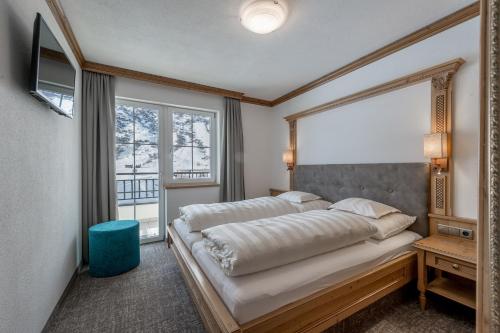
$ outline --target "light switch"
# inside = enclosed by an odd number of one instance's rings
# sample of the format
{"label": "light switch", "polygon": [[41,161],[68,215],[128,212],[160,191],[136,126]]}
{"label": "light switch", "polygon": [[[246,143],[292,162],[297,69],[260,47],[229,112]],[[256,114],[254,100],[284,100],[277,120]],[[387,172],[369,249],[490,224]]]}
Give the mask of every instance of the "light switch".
{"label": "light switch", "polygon": [[449,234],[453,236],[460,237],[460,231],[461,229],[459,228],[450,226],[449,229]]}
{"label": "light switch", "polygon": [[440,234],[444,234],[448,235],[449,233],[449,227],[447,225],[439,224],[437,225],[438,233]]}

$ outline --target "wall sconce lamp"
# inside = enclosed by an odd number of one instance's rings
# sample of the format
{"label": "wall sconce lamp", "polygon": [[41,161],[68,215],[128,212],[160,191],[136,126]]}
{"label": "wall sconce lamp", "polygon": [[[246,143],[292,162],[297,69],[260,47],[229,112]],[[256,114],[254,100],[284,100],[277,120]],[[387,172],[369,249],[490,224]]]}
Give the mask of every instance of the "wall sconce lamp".
{"label": "wall sconce lamp", "polygon": [[448,133],[434,133],[425,135],[424,136],[424,156],[431,159],[432,170],[439,174],[443,171],[447,171],[448,167]]}
{"label": "wall sconce lamp", "polygon": [[288,172],[289,171],[292,171],[294,167],[293,155],[293,151],[291,149],[287,149],[283,154],[283,162],[286,163]]}

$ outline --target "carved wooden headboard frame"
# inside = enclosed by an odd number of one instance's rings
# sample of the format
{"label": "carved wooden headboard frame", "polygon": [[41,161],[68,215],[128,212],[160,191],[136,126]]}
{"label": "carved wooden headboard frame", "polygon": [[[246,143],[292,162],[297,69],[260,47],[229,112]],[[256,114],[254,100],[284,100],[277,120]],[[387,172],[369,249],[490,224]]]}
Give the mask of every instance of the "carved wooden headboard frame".
{"label": "carved wooden headboard frame", "polygon": [[455,72],[447,71],[432,77],[431,96],[431,133],[448,133],[448,138],[447,142],[448,146],[448,167],[446,171],[439,173],[434,170],[431,174],[431,201],[430,212],[434,214],[445,215],[452,215],[452,190],[453,180],[452,145],[452,97],[453,77]]}
{"label": "carved wooden headboard frame", "polygon": [[[289,148],[293,153],[293,165],[297,160],[297,120],[312,115],[383,94],[427,80],[431,80],[431,133],[448,133],[448,167],[446,171],[439,174],[434,169],[430,176],[431,188],[430,213],[444,215],[452,215],[453,164],[452,159],[452,113],[453,107],[452,99],[453,76],[465,61],[459,58],[450,61],[367,89],[326,103],[285,117],[289,124]],[[290,173],[290,188],[293,189],[294,169]]]}

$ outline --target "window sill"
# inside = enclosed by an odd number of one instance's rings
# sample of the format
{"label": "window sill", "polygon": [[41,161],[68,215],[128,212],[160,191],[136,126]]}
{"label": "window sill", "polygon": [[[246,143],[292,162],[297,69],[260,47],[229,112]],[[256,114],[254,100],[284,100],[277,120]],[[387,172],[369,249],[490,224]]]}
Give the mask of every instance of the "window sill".
{"label": "window sill", "polygon": [[177,189],[194,188],[213,187],[219,187],[219,184],[215,183],[177,183],[173,184],[166,184],[164,185],[164,189]]}

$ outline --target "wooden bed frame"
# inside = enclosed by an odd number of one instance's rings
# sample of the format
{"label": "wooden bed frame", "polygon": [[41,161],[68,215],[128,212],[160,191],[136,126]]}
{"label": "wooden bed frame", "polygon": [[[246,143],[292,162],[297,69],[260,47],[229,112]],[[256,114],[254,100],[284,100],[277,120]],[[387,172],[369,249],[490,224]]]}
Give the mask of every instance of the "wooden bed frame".
{"label": "wooden bed frame", "polygon": [[200,267],[172,225],[168,226],[168,232],[167,243],[173,250],[193,299],[208,332],[303,332],[321,332],[394,291],[402,287],[416,278],[417,266],[417,253],[413,251],[351,278],[284,306],[244,324],[240,325],[233,317]]}

